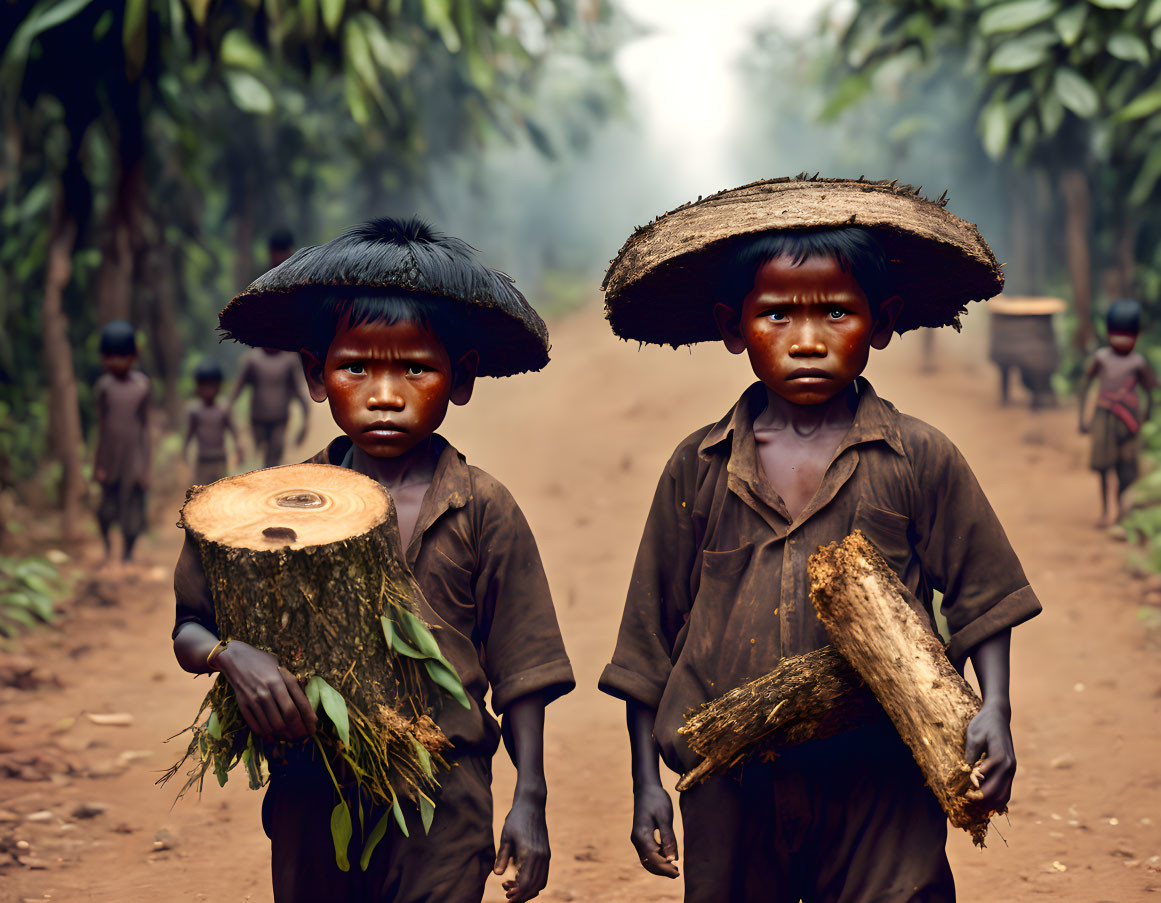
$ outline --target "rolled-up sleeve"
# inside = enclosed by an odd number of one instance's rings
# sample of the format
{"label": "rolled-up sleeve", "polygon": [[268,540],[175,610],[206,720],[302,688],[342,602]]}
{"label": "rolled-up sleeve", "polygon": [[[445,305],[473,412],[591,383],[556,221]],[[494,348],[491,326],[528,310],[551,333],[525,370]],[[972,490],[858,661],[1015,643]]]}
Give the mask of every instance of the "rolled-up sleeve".
{"label": "rolled-up sleeve", "polygon": [[687,620],[691,608],[690,579],[694,550],[690,500],[683,490],[679,462],[675,457],[668,464],[656,490],[636,559],[614,653],[599,679],[600,691],[628,701],[636,701],[654,709],[659,705],[672,669],[672,655],[677,636]]}
{"label": "rolled-up sleeve", "polygon": [[490,685],[492,708],[499,716],[516,700],[533,693],[541,694],[547,704],[575,688],[575,680],[562,638],[539,552],[527,520],[506,488],[483,475],[490,485],[477,487],[477,497],[487,498],[480,510],[478,561],[473,580],[483,652],[482,663]]}
{"label": "rolled-up sleeve", "polygon": [[916,476],[916,551],[931,586],[943,594],[941,608],[951,632],[947,656],[959,667],[971,651],[982,642],[1035,616],[1042,608],[995,513],[966,461],[953,443],[935,429],[928,426],[909,453]]}

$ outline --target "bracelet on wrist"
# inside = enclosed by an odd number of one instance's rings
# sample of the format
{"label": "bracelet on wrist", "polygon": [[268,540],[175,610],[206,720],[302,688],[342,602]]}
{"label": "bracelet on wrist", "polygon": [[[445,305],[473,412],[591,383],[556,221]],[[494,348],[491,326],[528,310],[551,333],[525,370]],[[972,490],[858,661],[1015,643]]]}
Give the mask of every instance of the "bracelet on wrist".
{"label": "bracelet on wrist", "polygon": [[206,665],[211,668],[218,655],[228,647],[229,640],[222,640],[220,639],[211,650],[206,659]]}

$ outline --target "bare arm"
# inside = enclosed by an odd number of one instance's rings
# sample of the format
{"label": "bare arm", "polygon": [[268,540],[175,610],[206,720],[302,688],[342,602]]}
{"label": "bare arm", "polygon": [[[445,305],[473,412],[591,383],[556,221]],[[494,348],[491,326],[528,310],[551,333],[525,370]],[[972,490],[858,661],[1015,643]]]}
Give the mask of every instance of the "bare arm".
{"label": "bare arm", "polygon": [[654,874],[676,879],[680,874],[675,863],[678,858],[676,839],[673,830],[673,804],[661,781],[659,767],[659,754],[653,733],[657,711],[638,702],[631,701],[627,703],[626,718],[630,738],[634,800],[634,810],[631,840],[645,869]]}
{"label": "bare arm", "polygon": [[248,356],[243,365],[243,369],[239,376],[232,392],[226,404],[227,410],[232,411],[237,400],[240,396],[247,385],[253,382],[253,372],[252,363]]}
{"label": "bare arm", "polygon": [[1011,729],[1010,666],[1011,629],[996,634],[978,645],[968,654],[980,684],[983,701],[982,708],[969,725],[967,735],[966,759],[970,763],[975,763],[984,752],[988,757],[982,767],[985,777],[975,797],[998,811],[1003,811],[1009,802],[1016,765]]}
{"label": "bare arm", "polygon": [[518,772],[512,807],[505,821],[495,864],[495,874],[503,874],[513,858],[517,866],[517,876],[503,884],[509,902],[521,903],[534,897],[546,886],[550,856],[545,810],[547,790],[544,772],[543,741],[545,703],[541,694],[533,693],[518,699],[511,704],[503,718],[503,733],[506,747]]}
{"label": "bare arm", "polygon": [[188,454],[191,443],[192,444],[195,434],[195,428],[196,416],[194,410],[191,409],[188,413],[187,422],[187,432],[182,451],[183,460],[188,461]]}
{"label": "bare arm", "polygon": [[1099,361],[1095,355],[1089,362],[1084,372],[1078,396],[1079,406],[1078,414],[1079,418],[1078,426],[1081,433],[1087,433],[1089,428],[1085,413],[1087,397],[1093,382],[1096,378],[1099,370]]}

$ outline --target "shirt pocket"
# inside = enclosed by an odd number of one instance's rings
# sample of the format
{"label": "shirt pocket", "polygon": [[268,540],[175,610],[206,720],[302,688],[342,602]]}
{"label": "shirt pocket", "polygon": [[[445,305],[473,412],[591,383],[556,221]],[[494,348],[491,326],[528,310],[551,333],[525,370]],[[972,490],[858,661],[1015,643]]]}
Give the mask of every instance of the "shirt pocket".
{"label": "shirt pocket", "polygon": [[429,603],[437,613],[467,636],[471,636],[476,622],[476,608],[472,572],[457,563],[437,547],[428,558],[425,578],[420,581]]}
{"label": "shirt pocket", "polygon": [[692,618],[697,616],[699,606],[702,612],[695,634],[697,638],[694,654],[699,658],[708,655],[713,658],[714,650],[721,641],[721,634],[735,604],[741,595],[754,551],[752,544],[725,551],[703,550],[696,591],[693,597],[693,608],[674,645],[672,659],[675,664],[682,651]]}
{"label": "shirt pocket", "polygon": [[905,516],[873,505],[861,498],[856,507],[852,527],[861,531],[876,547],[899,576],[903,577],[911,560],[913,552],[908,533],[909,519]]}

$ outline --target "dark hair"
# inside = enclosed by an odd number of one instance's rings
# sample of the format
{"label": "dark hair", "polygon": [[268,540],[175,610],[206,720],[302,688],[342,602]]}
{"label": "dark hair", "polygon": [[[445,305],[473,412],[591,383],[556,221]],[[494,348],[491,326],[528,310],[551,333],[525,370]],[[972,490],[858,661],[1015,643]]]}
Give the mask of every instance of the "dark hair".
{"label": "dark hair", "polygon": [[137,354],[137,348],[135,330],[129,322],[119,320],[110,322],[101,329],[99,343],[99,352],[103,355],[120,356]]}
{"label": "dark hair", "polygon": [[321,299],[313,315],[308,349],[321,360],[325,357],[341,321],[345,320],[350,327],[367,323],[414,323],[427,329],[444,345],[453,364],[472,346],[463,322],[461,304],[437,296],[415,295],[400,291],[385,291],[380,294],[362,287],[353,293],[342,293],[339,289]]}
{"label": "dark hair", "polygon": [[215,362],[209,361],[202,361],[195,369],[193,374],[195,382],[199,383],[218,382],[223,382],[223,372],[221,366]]}
{"label": "dark hair", "polygon": [[767,232],[748,237],[733,246],[718,279],[716,300],[733,308],[740,307],[742,300],[753,289],[758,270],[774,257],[788,257],[796,267],[809,258],[823,256],[833,258],[845,272],[850,272],[867,297],[873,315],[877,314],[882,301],[890,295],[887,273],[887,256],[874,233],[864,227],[846,226],[834,228]]}
{"label": "dark hair", "polygon": [[268,240],[268,249],[271,251],[292,251],[294,248],[294,238],[292,232],[286,228],[279,228],[271,233]]}
{"label": "dark hair", "polygon": [[1136,333],[1140,332],[1141,304],[1133,299],[1118,299],[1111,304],[1106,315],[1107,332]]}

